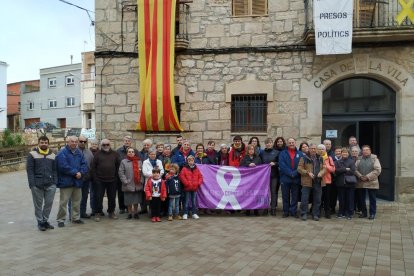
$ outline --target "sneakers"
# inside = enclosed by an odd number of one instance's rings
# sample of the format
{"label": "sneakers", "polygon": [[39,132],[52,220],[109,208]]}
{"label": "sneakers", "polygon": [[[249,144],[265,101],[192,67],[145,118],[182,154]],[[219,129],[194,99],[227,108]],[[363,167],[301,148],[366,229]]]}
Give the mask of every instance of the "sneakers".
{"label": "sneakers", "polygon": [[109,212],[108,217],[115,220],[119,218],[114,214],[116,213],[110,213]]}
{"label": "sneakers", "polygon": [[156,222],[161,222],[161,218],[160,217],[156,217]]}
{"label": "sneakers", "polygon": [[307,219],[307,215],[305,214],[301,216],[302,221],[306,221]]}
{"label": "sneakers", "polygon": [[172,216],[168,216],[168,221],[172,221],[173,219],[173,217]]}
{"label": "sneakers", "polygon": [[84,224],[84,221],[83,221],[79,219],[77,220],[72,221],[72,223],[79,224]]}
{"label": "sneakers", "polygon": [[91,216],[85,213],[84,213],[80,215],[80,217],[86,219],[90,219],[91,217]]}
{"label": "sneakers", "polygon": [[41,231],[46,231],[47,228],[46,228],[44,223],[42,222],[38,222],[38,229]]}
{"label": "sneakers", "polygon": [[62,222],[58,222],[58,227],[61,228],[65,226],[64,222],[60,221]]}
{"label": "sneakers", "polygon": [[375,219],[375,215],[371,214],[369,217],[369,220],[374,220]]}
{"label": "sneakers", "polygon": [[188,216],[187,214],[184,214],[182,218],[183,220],[187,220]]}
{"label": "sneakers", "polygon": [[151,221],[155,223],[156,221],[157,223],[157,221],[156,217],[152,217]]}
{"label": "sneakers", "polygon": [[50,230],[54,229],[54,225],[53,227],[49,222],[45,221],[47,222],[44,222],[44,225],[46,229],[50,229]]}
{"label": "sneakers", "polygon": [[192,217],[194,219],[199,219],[199,216],[197,214],[193,214]]}
{"label": "sneakers", "polygon": [[338,214],[337,217],[338,219],[342,219],[346,217],[345,216],[341,214]]}
{"label": "sneakers", "polygon": [[177,215],[173,218],[177,220],[182,220],[183,218],[179,215]]}
{"label": "sneakers", "polygon": [[319,221],[319,217],[318,216],[314,216],[313,219],[315,221]]}
{"label": "sneakers", "polygon": [[101,214],[100,213],[96,213],[98,214],[95,214],[95,220],[96,222],[100,222],[101,218],[100,219]]}

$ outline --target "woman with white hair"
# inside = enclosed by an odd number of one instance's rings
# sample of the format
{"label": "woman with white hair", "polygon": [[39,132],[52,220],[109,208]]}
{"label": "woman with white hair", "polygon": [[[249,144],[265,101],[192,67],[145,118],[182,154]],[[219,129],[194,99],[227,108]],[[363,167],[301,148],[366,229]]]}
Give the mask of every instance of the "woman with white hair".
{"label": "woman with white hair", "polygon": [[160,174],[163,175],[164,173],[164,169],[162,163],[162,161],[156,158],[156,153],[157,153],[155,148],[150,148],[148,151],[148,157],[143,163],[143,169],[142,167],[143,174],[145,178],[145,184],[148,180],[148,179],[152,177],[152,170],[157,167],[160,169]]}
{"label": "woman with white hair", "polygon": [[326,147],[324,144],[319,144],[317,147],[318,153],[323,160],[323,165],[326,170],[326,172],[323,176],[323,181],[325,185],[322,189],[322,197],[321,208],[323,207],[325,211],[325,217],[328,219],[332,218],[331,217],[330,209],[331,203],[331,199],[332,189],[331,191],[332,183],[332,175],[335,171],[335,167],[334,162],[331,157],[327,154]]}

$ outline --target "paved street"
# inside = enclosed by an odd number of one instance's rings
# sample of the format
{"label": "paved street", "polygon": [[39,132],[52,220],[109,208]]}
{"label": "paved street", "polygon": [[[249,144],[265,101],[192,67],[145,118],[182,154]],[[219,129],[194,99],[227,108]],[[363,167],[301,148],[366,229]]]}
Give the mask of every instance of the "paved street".
{"label": "paved street", "polygon": [[45,232],[38,232],[35,221],[31,196],[27,183],[25,171],[11,173],[0,174],[0,274],[7,275],[129,275],[137,274],[154,275],[216,275],[220,274],[261,275],[414,275],[414,246],[413,242],[414,222],[414,206],[392,203],[380,203],[376,221],[356,218],[350,221],[337,219],[303,222],[294,218],[281,219],[280,209],[277,217],[252,217],[221,215],[213,216],[202,216],[199,221],[194,220],[152,223],[146,218],[129,221],[122,214],[117,222],[104,219],[98,223],[87,219],[85,225],[73,225],[69,223],[63,228],[58,229],[55,220],[58,207],[59,193],[56,194],[51,217],[51,222],[56,228]]}

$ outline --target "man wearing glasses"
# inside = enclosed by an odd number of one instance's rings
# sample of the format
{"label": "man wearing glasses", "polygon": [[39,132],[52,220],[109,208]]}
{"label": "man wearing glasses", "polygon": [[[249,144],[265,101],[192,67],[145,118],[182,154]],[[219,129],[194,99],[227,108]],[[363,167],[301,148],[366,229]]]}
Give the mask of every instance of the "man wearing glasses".
{"label": "man wearing glasses", "polygon": [[[90,194],[90,205],[92,210],[93,208],[93,192],[90,193],[91,189],[91,183],[90,170],[88,174],[83,176],[82,179],[83,182],[82,187],[82,196],[80,206],[80,214],[81,218],[84,218],[89,219],[90,215],[86,213],[87,207],[87,203],[89,192]],[[87,163],[89,170],[91,166],[94,157],[92,152],[86,147],[88,142],[87,138],[81,135],[79,138],[78,148],[83,155]]]}
{"label": "man wearing glasses", "polygon": [[94,190],[94,201],[95,205],[94,209],[95,217],[95,221],[100,222],[100,215],[103,209],[103,198],[106,190],[108,201],[108,214],[109,218],[114,219],[118,218],[115,214],[116,193],[117,185],[118,171],[120,163],[120,157],[118,153],[111,149],[110,140],[104,138],[101,142],[101,148],[94,157],[91,168],[93,176],[95,189]]}
{"label": "man wearing glasses", "polygon": [[66,140],[67,144],[56,156],[58,178],[57,187],[60,188],[60,197],[59,210],[57,215],[58,227],[64,227],[66,217],[68,200],[72,200],[71,213],[71,222],[77,224],[81,224],[85,223],[80,218],[81,187],[83,183],[82,178],[84,176],[88,173],[88,166],[83,155],[77,147],[78,143],[78,138],[75,136],[68,136]]}

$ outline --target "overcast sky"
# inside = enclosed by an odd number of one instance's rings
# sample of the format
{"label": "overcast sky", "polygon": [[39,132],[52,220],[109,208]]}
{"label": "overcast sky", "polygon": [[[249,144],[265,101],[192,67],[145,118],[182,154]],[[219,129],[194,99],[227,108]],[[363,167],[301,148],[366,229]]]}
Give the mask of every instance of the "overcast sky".
{"label": "overcast sky", "polygon": [[[73,55],[73,63],[81,63],[81,52],[94,50],[95,41],[94,36],[94,29],[88,16],[85,11],[56,0],[3,0],[0,5],[0,61],[4,61],[9,65],[7,69],[7,84],[26,80],[39,79],[39,69],[68,64],[72,61],[69,56]],[[94,12],[94,0],[66,0],[70,2]],[[89,13],[94,21],[95,13]]]}

